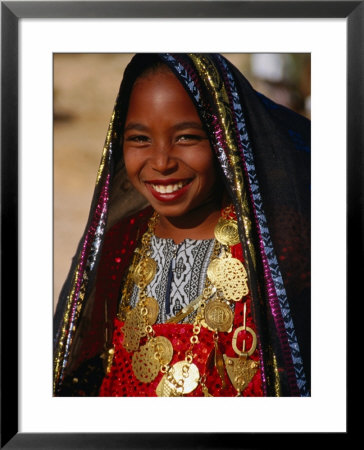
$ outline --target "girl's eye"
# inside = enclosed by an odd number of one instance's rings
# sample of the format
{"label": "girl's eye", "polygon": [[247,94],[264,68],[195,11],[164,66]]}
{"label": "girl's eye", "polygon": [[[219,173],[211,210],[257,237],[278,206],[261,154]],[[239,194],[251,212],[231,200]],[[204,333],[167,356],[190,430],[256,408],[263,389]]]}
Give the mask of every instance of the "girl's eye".
{"label": "girl's eye", "polygon": [[177,141],[180,142],[187,142],[185,143],[196,141],[200,141],[204,139],[204,137],[200,135],[190,134],[185,134],[177,137]]}
{"label": "girl's eye", "polygon": [[132,136],[128,136],[125,140],[128,142],[143,143],[149,142],[149,138],[147,136],[143,135],[130,135]]}

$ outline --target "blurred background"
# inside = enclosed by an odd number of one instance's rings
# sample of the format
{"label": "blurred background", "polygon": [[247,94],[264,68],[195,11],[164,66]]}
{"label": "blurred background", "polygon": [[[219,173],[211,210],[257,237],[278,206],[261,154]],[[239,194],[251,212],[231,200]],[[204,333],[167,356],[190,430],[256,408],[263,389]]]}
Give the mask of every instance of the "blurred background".
{"label": "blurred background", "polygon": [[[57,302],[59,294],[68,272],[75,251],[86,224],[100,160],[108,125],[125,66],[131,60],[132,54],[68,54],[54,54],[54,182],[54,306]],[[224,54],[246,77],[254,88],[276,102],[284,105],[309,118],[311,114],[310,108],[311,64],[310,54]]]}

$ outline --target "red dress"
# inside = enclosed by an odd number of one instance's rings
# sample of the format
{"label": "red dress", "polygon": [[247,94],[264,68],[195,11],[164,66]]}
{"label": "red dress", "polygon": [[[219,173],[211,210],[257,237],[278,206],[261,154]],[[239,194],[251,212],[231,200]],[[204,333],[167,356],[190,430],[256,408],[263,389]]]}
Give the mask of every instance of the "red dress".
{"label": "red dress", "polygon": [[[138,380],[133,372],[132,363],[133,352],[125,350],[122,344],[124,338],[122,329],[123,323],[115,317],[114,324],[113,343],[115,352],[110,372],[104,378],[99,392],[99,396],[140,396],[144,397],[157,396],[156,389],[163,375],[160,371],[151,383],[144,383]],[[198,336],[199,340],[193,347],[193,362],[198,368],[201,376],[205,376],[205,384],[211,396],[236,396],[237,392],[230,381],[225,368],[221,377],[214,363],[215,345],[212,332],[202,326]],[[186,351],[190,346],[193,324],[170,324],[155,324],[153,328],[155,336],[163,336],[169,339],[173,346],[173,358],[169,365],[184,360]],[[243,325],[243,301],[236,302],[233,328],[231,332],[219,333],[218,346],[218,353],[221,359],[223,354],[235,358],[239,357],[232,348],[232,339],[235,329]],[[259,367],[249,384],[242,393],[243,396],[263,396],[261,376]],[[255,326],[252,320],[249,295],[244,298],[247,305],[246,326],[252,328],[255,332]],[[232,247],[232,255],[242,261],[241,244]],[[203,396],[201,383],[193,391],[185,396]],[[241,350],[245,332],[241,332],[238,337],[237,346]],[[246,348],[250,347],[251,336],[246,334]],[[254,360],[259,361],[257,349],[250,358]],[[139,344],[143,345],[146,341],[144,337]],[[108,276],[113,277],[111,271]]]}

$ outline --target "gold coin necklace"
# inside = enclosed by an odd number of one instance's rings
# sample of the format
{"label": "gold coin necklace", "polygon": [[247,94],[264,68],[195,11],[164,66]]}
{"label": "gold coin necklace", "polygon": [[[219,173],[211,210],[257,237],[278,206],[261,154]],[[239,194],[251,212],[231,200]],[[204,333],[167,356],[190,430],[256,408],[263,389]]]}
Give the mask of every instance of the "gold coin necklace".
{"label": "gold coin necklace", "polygon": [[[195,299],[175,317],[166,322],[177,323],[191,313],[197,311],[193,325],[190,345],[183,360],[170,365],[173,355],[173,345],[166,337],[156,336],[152,326],[157,320],[159,309],[158,300],[147,296],[146,288],[156,274],[157,264],[151,257],[151,240],[159,217],[155,212],[149,221],[147,230],[142,237],[142,246],[137,251],[140,257],[138,262],[130,266],[129,273],[139,290],[139,299],[134,309],[124,308],[125,320],[122,329],[124,336],[122,345],[129,352],[134,352],[132,356],[132,366],[135,377],[143,383],[151,383],[158,375],[160,371],[163,375],[156,390],[157,396],[180,396],[191,393],[201,383],[203,395],[209,396],[208,390],[205,384],[206,375],[200,376],[199,369],[193,361],[193,346],[199,343],[199,335],[202,325],[214,333],[215,353],[215,365],[224,385],[224,361],[231,382],[240,394],[246,385],[246,381],[254,370],[246,361],[249,354],[243,350],[238,358],[228,358],[220,353],[218,343],[218,332],[231,332],[234,315],[230,306],[232,302],[238,302],[248,293],[247,276],[243,264],[231,255],[230,247],[236,245],[239,241],[237,221],[233,218],[233,207],[227,207],[224,211],[215,228],[215,245],[208,270],[202,295]],[[235,330],[232,344],[235,352],[239,352],[236,343],[237,335]],[[253,330],[245,326],[245,311],[244,313],[244,330],[253,334]],[[145,345],[141,345],[141,340],[146,337]],[[241,331],[243,326],[236,330]]]}

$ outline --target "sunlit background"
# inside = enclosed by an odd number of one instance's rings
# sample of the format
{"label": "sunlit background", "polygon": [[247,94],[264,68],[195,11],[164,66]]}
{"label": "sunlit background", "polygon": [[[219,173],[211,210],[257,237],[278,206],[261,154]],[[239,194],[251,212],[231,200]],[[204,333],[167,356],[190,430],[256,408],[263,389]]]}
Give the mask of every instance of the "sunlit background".
{"label": "sunlit background", "polygon": [[[56,304],[63,283],[67,275],[74,253],[87,221],[95,180],[108,125],[125,66],[131,58],[133,54],[54,54],[54,300]],[[309,118],[311,113],[310,108],[310,54],[261,54],[224,54],[248,79],[254,88],[278,103],[282,104]]]}

